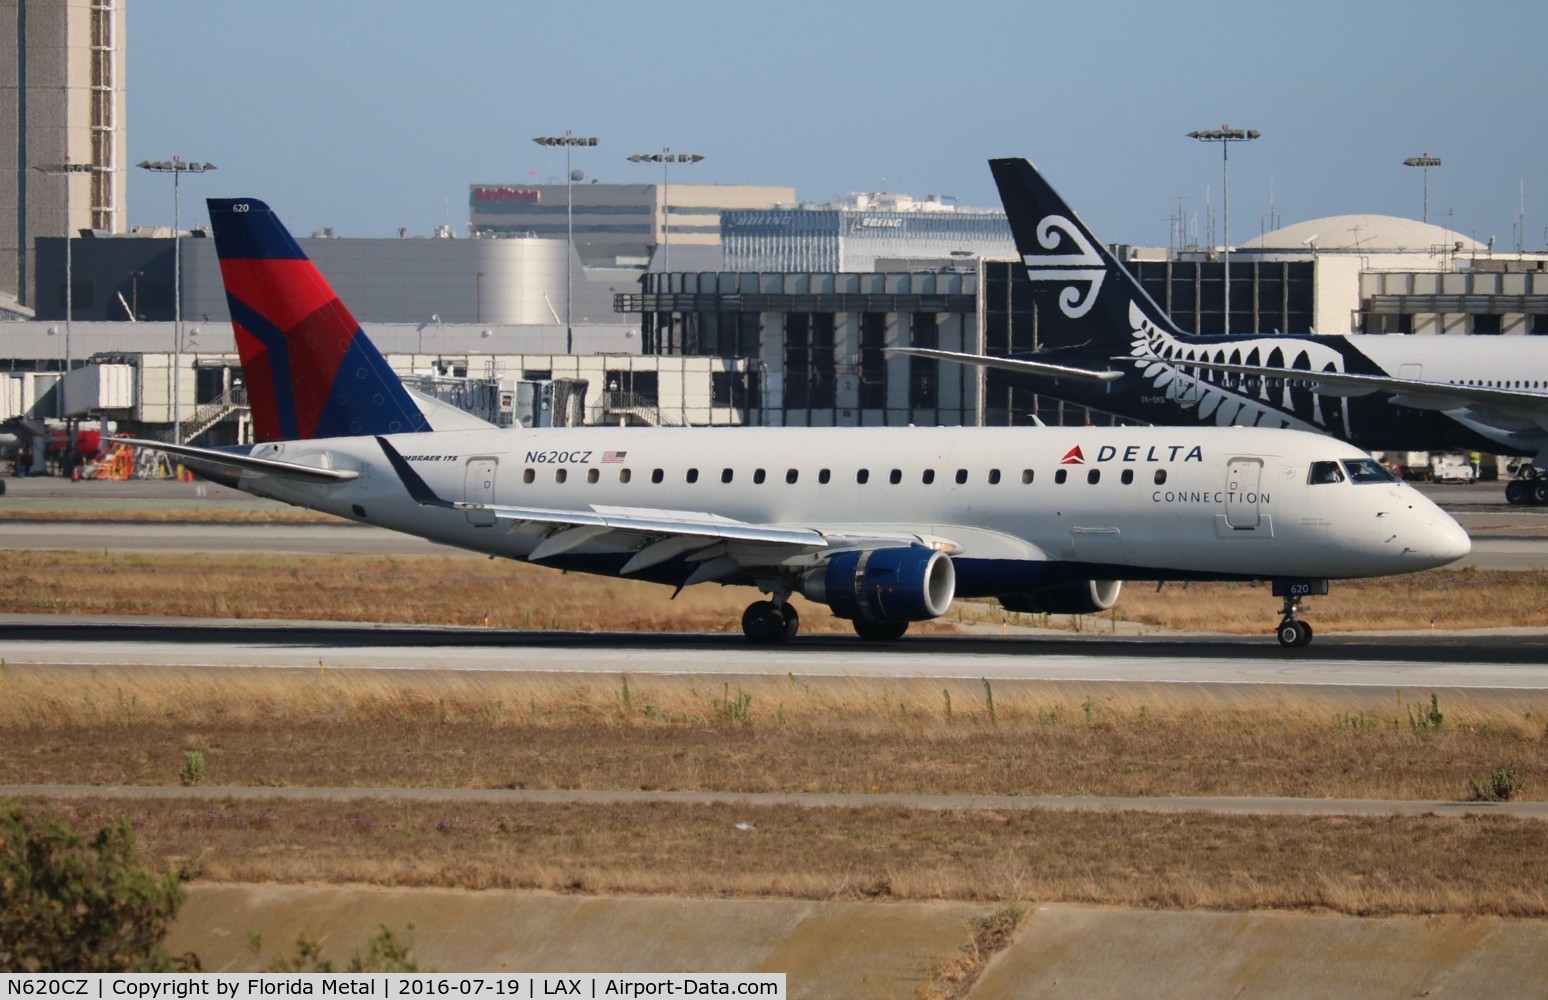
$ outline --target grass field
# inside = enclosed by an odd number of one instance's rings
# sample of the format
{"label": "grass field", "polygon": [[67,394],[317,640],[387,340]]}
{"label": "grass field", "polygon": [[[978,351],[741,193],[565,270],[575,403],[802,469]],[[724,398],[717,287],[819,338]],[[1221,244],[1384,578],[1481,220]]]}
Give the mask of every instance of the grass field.
{"label": "grass field", "polygon": [[[551,891],[864,898],[1062,901],[1148,907],[1289,908],[1361,913],[1548,915],[1548,824],[1503,818],[1321,818],[813,807],[561,805],[424,809],[399,802],[109,802],[91,797],[90,785],[534,788],[1026,795],[1224,795],[1457,800],[1495,771],[1515,766],[1520,798],[1548,799],[1548,698],[1534,694],[1092,684],[765,677],[678,679],[478,672],[32,667],[6,662],[0,649],[0,783],[75,785],[55,805],[86,827],[110,814],[128,815],[151,862],[198,879],[534,888]],[[383,558],[12,552],[0,572],[0,610],[408,622],[534,629],[733,630],[749,592],[700,586],[671,601],[663,587],[583,577],[472,556]],[[1314,619],[1322,629],[1535,624],[1548,580],[1543,574],[1435,573],[1337,587]],[[974,604],[935,628],[1022,624],[1104,631],[1127,619],[1155,628],[1266,631],[1277,604],[1265,591],[1243,586],[1127,590],[1116,615],[1045,621]],[[819,607],[802,605],[805,630],[848,630]]]}
{"label": "grass field", "polygon": [[[1477,703],[1461,692],[1399,694],[1386,706],[1334,693],[1075,684],[759,679],[726,682],[486,673],[9,667],[0,670],[0,782],[77,785],[55,804],[87,827],[111,814],[128,816],[148,860],[194,878],[265,882],[334,882],[691,895],[1054,901],[1171,908],[1297,908],[1360,914],[1450,913],[1548,917],[1548,824],[1504,817],[1274,817],[998,810],[933,810],[864,805],[863,795],[878,792],[1094,795],[1267,795],[1465,799],[1470,778],[1516,763],[1526,798],[1541,798],[1548,784],[1547,705],[1510,697]],[[419,805],[398,801],[107,801],[92,799],[90,785],[187,783],[216,786],[675,789],[861,793],[857,807],[646,804]]]}

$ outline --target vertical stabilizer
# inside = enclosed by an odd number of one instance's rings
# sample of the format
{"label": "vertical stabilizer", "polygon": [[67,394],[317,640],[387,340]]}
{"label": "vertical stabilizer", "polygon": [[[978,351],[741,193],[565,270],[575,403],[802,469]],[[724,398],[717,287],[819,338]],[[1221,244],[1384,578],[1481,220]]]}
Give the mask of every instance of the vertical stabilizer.
{"label": "vertical stabilizer", "polygon": [[422,431],[431,429],[420,409],[328,283],[265,203],[254,199],[208,199],[208,204],[224,285],[247,386],[256,437],[260,442]]}
{"label": "vertical stabilizer", "polygon": [[1044,347],[1110,346],[1114,354],[1129,355],[1134,335],[1147,321],[1154,329],[1178,338],[1188,337],[1173,322],[1026,159],[1010,158],[989,161],[1016,244],[1039,305],[1038,339]]}

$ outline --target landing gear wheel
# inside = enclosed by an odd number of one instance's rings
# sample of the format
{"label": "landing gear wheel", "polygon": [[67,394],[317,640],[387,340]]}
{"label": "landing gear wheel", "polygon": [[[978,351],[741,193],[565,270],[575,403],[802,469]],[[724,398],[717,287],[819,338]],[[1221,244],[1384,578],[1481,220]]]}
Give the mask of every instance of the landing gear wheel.
{"label": "landing gear wheel", "polygon": [[780,608],[770,601],[760,600],[749,605],[742,617],[742,627],[745,635],[753,643],[762,645],[779,643],[787,638],[788,621]]}
{"label": "landing gear wheel", "polygon": [[1540,481],[1533,484],[1531,488],[1531,502],[1536,505],[1543,505],[1548,504],[1548,483]]}
{"label": "landing gear wheel", "polygon": [[783,630],[779,641],[787,642],[793,639],[799,631],[800,620],[795,608],[788,603],[778,606],[783,619]]}
{"label": "landing gear wheel", "polygon": [[901,638],[906,632],[908,628],[908,621],[865,621],[857,619],[852,622],[854,630],[860,638],[870,641],[893,641]]}
{"label": "landing gear wheel", "polygon": [[1523,505],[1531,502],[1530,485],[1521,480],[1512,480],[1507,485],[1505,491],[1505,497],[1508,504],[1513,505]]}
{"label": "landing gear wheel", "polygon": [[1297,620],[1286,619],[1280,623],[1276,631],[1276,635],[1281,645],[1287,648],[1299,648],[1309,645],[1313,636],[1312,628],[1308,623]]}

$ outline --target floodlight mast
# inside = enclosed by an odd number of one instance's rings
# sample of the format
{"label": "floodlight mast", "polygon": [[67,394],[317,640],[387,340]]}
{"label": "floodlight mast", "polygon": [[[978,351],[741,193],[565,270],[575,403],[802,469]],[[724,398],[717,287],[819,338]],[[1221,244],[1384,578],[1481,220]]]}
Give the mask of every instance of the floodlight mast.
{"label": "floodlight mast", "polygon": [[202,173],[218,169],[213,163],[184,162],[179,156],[175,156],[169,161],[142,161],[135,166],[156,173],[170,173],[174,180],[174,222],[173,229],[174,251],[174,367],[172,380],[173,394],[173,443],[182,444],[181,408],[180,403],[182,328],[180,268],[180,178],[185,173]]}
{"label": "floodlight mast", "polygon": [[573,354],[572,291],[572,258],[576,258],[573,235],[573,188],[572,151],[576,146],[593,147],[599,144],[597,137],[576,137],[569,129],[561,136],[546,136],[534,137],[532,141],[536,144],[549,147],[563,146],[566,154],[567,234],[566,284],[566,354]]}
{"label": "floodlight mast", "polygon": [[68,378],[72,365],[71,342],[73,310],[72,246],[71,233],[72,226],[70,206],[71,182],[69,174],[90,174],[94,168],[89,163],[71,163],[67,158],[63,163],[37,165],[33,168],[44,173],[65,175],[65,237],[66,267],[64,356],[64,374],[60,383],[59,407],[69,419],[68,398]]}
{"label": "floodlight mast", "polygon": [[660,163],[663,168],[663,195],[662,200],[663,216],[663,271],[669,271],[670,249],[669,182],[669,169],[671,164],[675,163],[688,165],[697,163],[706,158],[702,155],[695,153],[672,153],[670,147],[664,147],[660,153],[630,155],[627,159],[635,163]]}
{"label": "floodlight mast", "polygon": [[1223,216],[1224,231],[1223,252],[1224,274],[1224,334],[1230,334],[1230,284],[1229,269],[1230,249],[1229,226],[1229,190],[1228,151],[1230,143],[1255,140],[1262,135],[1258,130],[1231,129],[1228,125],[1223,125],[1218,129],[1194,131],[1186,134],[1191,138],[1206,142],[1216,142],[1221,145],[1223,157]]}
{"label": "floodlight mast", "polygon": [[1428,219],[1428,172],[1430,168],[1442,166],[1441,158],[1431,156],[1426,153],[1420,156],[1407,158],[1402,162],[1405,166],[1421,168],[1423,172],[1423,220],[1427,225]]}

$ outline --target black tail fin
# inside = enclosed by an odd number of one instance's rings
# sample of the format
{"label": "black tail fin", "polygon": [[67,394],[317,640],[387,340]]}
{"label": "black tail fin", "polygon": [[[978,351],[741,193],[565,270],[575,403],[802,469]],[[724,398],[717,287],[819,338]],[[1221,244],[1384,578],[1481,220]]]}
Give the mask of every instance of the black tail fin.
{"label": "black tail fin", "polygon": [[1173,337],[1188,337],[1180,330],[1026,159],[990,159],[990,166],[1038,307],[1038,339],[1046,348],[1110,347],[1114,354],[1129,355],[1137,336],[1146,324]]}

